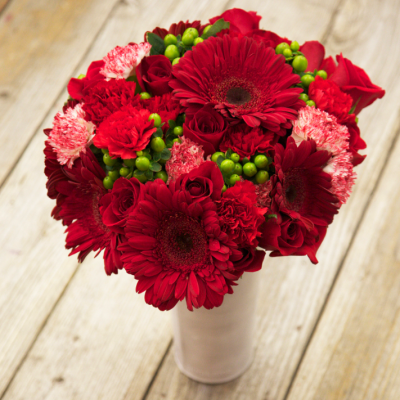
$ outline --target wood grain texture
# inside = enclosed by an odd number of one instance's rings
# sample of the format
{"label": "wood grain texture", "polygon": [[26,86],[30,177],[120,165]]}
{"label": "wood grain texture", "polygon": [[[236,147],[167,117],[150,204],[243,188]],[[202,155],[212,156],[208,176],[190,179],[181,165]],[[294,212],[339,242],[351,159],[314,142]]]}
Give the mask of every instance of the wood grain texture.
{"label": "wood grain texture", "polygon": [[42,121],[49,109],[65,86],[73,70],[84,55],[115,4],[118,0],[51,0],[13,0],[1,16],[0,22],[0,184],[2,183]]}
{"label": "wood grain texture", "polygon": [[[350,201],[342,210],[329,230],[319,254],[320,265],[313,266],[306,259],[292,258],[267,260],[261,273],[263,288],[258,310],[259,322],[255,360],[250,370],[237,380],[227,384],[213,387],[196,383],[180,374],[175,365],[170,351],[150,391],[148,399],[245,399],[249,398],[275,400],[284,399],[292,379],[336,275],[374,188],[380,178],[379,174],[384,165],[395,134],[397,123],[397,109],[400,87],[397,80],[398,57],[394,61],[387,49],[398,46],[398,32],[385,28],[383,21],[396,27],[397,12],[391,1],[377,4],[349,0],[340,8],[337,21],[332,26],[333,30],[328,34],[327,52],[333,55],[341,51],[356,64],[367,70],[373,82],[390,89],[383,101],[379,101],[360,115],[360,126],[362,134],[368,143],[367,160],[358,170],[359,178]],[[286,26],[284,31],[282,22],[271,20],[267,28],[279,32],[286,31],[289,38],[297,39],[296,26]],[[303,35],[305,31],[309,39],[319,38],[312,30],[324,31],[323,27],[306,27],[302,26]],[[309,20],[314,24],[328,21],[319,10],[319,19]],[[301,16],[302,7],[308,8],[301,2],[298,19],[304,24],[307,19]],[[285,9],[280,9],[279,15],[286,16]],[[314,399],[325,399],[322,392]],[[262,9],[254,6],[250,9]],[[375,32],[372,38],[369,32]]]}
{"label": "wood grain texture", "polygon": [[[51,126],[52,118],[61,107],[67,95],[64,91],[48,114],[45,120],[0,192],[0,223],[3,228],[0,244],[1,272],[0,290],[0,394],[8,389],[4,398],[55,399],[89,398],[96,393],[95,398],[121,398],[125,393],[144,393],[171,340],[171,334],[165,328],[166,315],[146,305],[141,297],[135,295],[135,281],[122,273],[118,277],[108,278],[104,274],[101,258],[86,263],[72,282],[72,286],[87,287],[93,298],[99,297],[99,304],[92,303],[84,308],[86,292],[68,291],[47,324],[47,318],[76,270],[77,263],[75,258],[68,258],[64,246],[63,228],[59,222],[51,220],[50,213],[54,203],[46,198],[42,151],[44,139],[43,128]],[[116,45],[123,45],[133,40],[140,41],[145,31],[163,23],[168,26],[178,18],[210,17],[222,11],[224,3],[205,2],[196,10],[191,9],[191,4],[153,1],[120,3],[79,67],[74,71],[74,75],[84,72],[91,61],[100,58]],[[76,328],[81,332],[82,339],[74,357],[70,360],[71,318],[82,321]],[[113,324],[113,328],[108,332],[96,328],[96,321],[86,324],[91,318],[100,319],[97,323]],[[26,360],[25,356],[45,324],[44,339],[39,339]],[[113,376],[113,368],[118,372],[118,379],[104,379],[108,375]],[[68,376],[68,384],[62,386],[60,376]],[[141,324],[119,327],[126,323],[127,314],[131,316],[130,324]],[[108,308],[100,303],[106,299],[112,304]],[[65,346],[59,347],[61,336],[67,341]],[[9,383],[16,371],[20,371],[9,388]],[[81,383],[81,376],[86,376],[85,385]],[[127,365],[126,369],[121,372],[121,365]],[[126,340],[131,340],[130,347],[125,344]],[[24,361],[23,367],[19,370],[20,361]],[[105,354],[107,362],[99,358]],[[124,312],[119,314],[119,307],[123,307]],[[53,373],[54,369],[59,372],[56,377]],[[155,334],[159,328],[163,334]],[[69,307],[63,308],[65,300]],[[115,315],[118,321],[110,320]],[[137,311],[131,310],[132,303]],[[85,358],[87,351],[91,356]]]}

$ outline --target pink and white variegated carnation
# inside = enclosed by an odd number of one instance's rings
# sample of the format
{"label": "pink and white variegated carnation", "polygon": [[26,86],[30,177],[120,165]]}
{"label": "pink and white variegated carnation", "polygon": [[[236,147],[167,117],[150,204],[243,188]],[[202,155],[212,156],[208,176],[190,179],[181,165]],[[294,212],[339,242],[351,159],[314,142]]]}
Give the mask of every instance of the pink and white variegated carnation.
{"label": "pink and white variegated carnation", "polygon": [[298,146],[303,140],[313,139],[316,142],[317,150],[329,150],[334,156],[348,150],[349,146],[349,138],[350,136],[347,127],[338,123],[336,117],[326,112],[314,107],[307,106],[299,110],[299,114],[297,119],[293,124],[292,136]]}
{"label": "pink and white variegated carnation", "polygon": [[91,122],[85,120],[85,112],[80,104],[77,104],[74,108],[70,107],[65,112],[58,112],[54,119],[53,126],[48,141],[56,153],[58,162],[62,165],[68,164],[67,165],[70,169],[74,162],[79,156],[81,152],[86,153],[87,147],[91,145],[94,135],[95,125]]}
{"label": "pink and white variegated carnation", "polygon": [[131,43],[124,47],[117,46],[106,55],[103,59],[105,63],[104,67],[101,69],[100,73],[105,76],[108,80],[113,78],[118,79],[126,79],[130,76],[135,75],[135,71],[137,66],[145,56],[149,56],[151,47],[150,43],[143,42],[139,44]]}
{"label": "pink and white variegated carnation", "polygon": [[352,157],[352,154],[348,152],[344,152],[340,154],[331,158],[326,165],[323,170],[327,173],[331,175],[332,179],[331,184],[332,182],[331,192],[337,196],[341,204],[345,204],[351,194],[352,188],[355,182],[356,177],[356,173],[353,169],[353,165],[351,161]]}
{"label": "pink and white variegated carnation", "polygon": [[165,168],[168,175],[168,179],[167,184],[168,184],[172,181],[174,181],[181,175],[189,172],[200,165],[204,162],[204,151],[201,145],[199,145],[191,140],[182,136],[181,138],[181,143],[177,142],[174,143],[171,149],[171,155],[170,159],[166,163]]}

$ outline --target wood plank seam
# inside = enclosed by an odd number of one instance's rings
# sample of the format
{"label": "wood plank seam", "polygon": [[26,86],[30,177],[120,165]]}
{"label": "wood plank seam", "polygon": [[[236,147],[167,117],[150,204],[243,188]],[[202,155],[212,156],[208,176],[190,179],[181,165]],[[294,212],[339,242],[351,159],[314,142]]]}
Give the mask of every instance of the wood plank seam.
{"label": "wood plank seam", "polygon": [[155,381],[157,377],[159,372],[161,369],[170,350],[172,349],[173,340],[172,337],[167,347],[153,376],[147,387],[145,392],[141,400],[146,400]]}
{"label": "wood plank seam", "polygon": [[[356,227],[354,233],[343,257],[336,272],[330,288],[325,299],[309,337],[306,343],[287,390],[283,399],[284,400],[288,399],[292,388],[310,344],[319,325],[323,314],[328,304],[336,285],[344,264],[345,264],[347,257],[351,250],[355,239],[366,214],[375,195],[380,182],[378,179],[374,187],[369,196]],[[395,129],[396,133],[393,138],[391,145],[387,154],[387,160],[389,160],[395,148],[397,142],[400,136],[400,110],[399,110]],[[380,171],[381,177],[384,173],[389,163],[385,162]]]}
{"label": "wood plank seam", "polygon": [[64,287],[56,301],[54,303],[48,314],[42,323],[35,336],[15,370],[11,378],[7,384],[4,390],[0,395],[0,400],[2,400],[6,394],[9,388],[13,382],[15,377],[18,373],[21,367],[24,363],[30,352],[34,346],[42,331],[47,324],[53,312],[61,300],[64,294],[80,268],[81,263],[77,263],[76,269],[71,276],[68,282]]}
{"label": "wood plank seam", "polygon": [[[60,97],[65,90],[68,84],[70,78],[68,78],[68,81],[64,82],[60,90],[55,97],[54,100],[49,107],[49,110],[43,117],[32,131],[31,135],[19,154],[16,158],[14,162],[10,165],[4,178],[0,183],[0,191],[11,175],[11,172],[19,162],[20,159],[30,145],[33,139],[40,128],[44,122],[49,116],[57,102]],[[105,26],[113,15],[121,2],[116,2],[112,8],[108,15],[104,20],[100,27],[80,59],[78,61],[76,65],[73,69],[73,73],[72,76],[76,76],[80,74],[79,67],[85,59],[90,51],[93,45],[101,34]],[[1,17],[1,10],[0,15]]]}
{"label": "wood plank seam", "polygon": [[327,25],[327,27],[321,39],[321,43],[325,44],[327,41],[331,33],[336,22],[336,20],[339,14],[339,11],[343,4],[345,0],[340,0],[332,14],[330,19]]}
{"label": "wood plank seam", "polygon": [[4,14],[6,10],[10,4],[12,0],[6,0],[6,2],[1,6],[0,7],[0,17],[1,19],[3,12]]}

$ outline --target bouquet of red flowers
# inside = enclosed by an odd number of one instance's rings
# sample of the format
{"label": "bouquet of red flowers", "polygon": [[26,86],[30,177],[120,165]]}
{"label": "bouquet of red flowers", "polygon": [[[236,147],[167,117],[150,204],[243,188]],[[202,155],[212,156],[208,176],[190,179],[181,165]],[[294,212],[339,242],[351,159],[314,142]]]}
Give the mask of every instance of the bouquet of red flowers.
{"label": "bouquet of red flowers", "polygon": [[145,34],[145,42],[114,48],[102,60],[93,62],[85,75],[71,79],[68,85],[69,99],[54,119],[53,128],[46,130],[45,157],[48,196],[57,201],[52,216],[67,226],[66,247],[82,261],[91,252],[104,252],[105,272],[110,275],[122,268],[137,279],[137,292],[145,292],[145,302],[166,311],[185,299],[188,309],[203,307],[210,309],[221,305],[225,294],[231,293],[243,273],[260,270],[266,250],[272,256],[307,255],[313,263],[317,263],[316,253],[334,216],[349,197],[356,177],[354,167],[365,159],[358,152],[366,147],[357,124],[359,111],[384,95],[384,91],[372,83],[365,72],[341,55],[325,58],[324,45],[314,40],[302,45],[259,28],[260,15],[233,8],[203,25],[199,21],[174,23],[168,30],[159,28]]}

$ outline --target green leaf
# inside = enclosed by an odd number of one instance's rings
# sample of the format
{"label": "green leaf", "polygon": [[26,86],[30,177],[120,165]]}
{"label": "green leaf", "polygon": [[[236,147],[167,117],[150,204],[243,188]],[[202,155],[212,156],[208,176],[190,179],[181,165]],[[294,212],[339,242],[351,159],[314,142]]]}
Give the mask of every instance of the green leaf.
{"label": "green leaf", "polygon": [[267,214],[265,217],[267,220],[273,218],[277,218],[277,215],[275,214]]}
{"label": "green leaf", "polygon": [[163,133],[162,129],[158,128],[157,129],[152,135],[153,138],[160,137],[162,138],[163,134]]}
{"label": "green leaf", "polygon": [[168,148],[164,148],[162,152],[160,153],[161,155],[161,159],[164,160],[169,160],[171,156],[171,153],[169,149]]}
{"label": "green leaf", "polygon": [[157,162],[159,161],[161,157],[161,153],[157,152],[154,152],[153,155],[153,159],[156,163]]}
{"label": "green leaf", "polygon": [[233,152],[232,149],[229,148],[226,152],[226,159],[230,159],[231,156]]}
{"label": "green leaf", "polygon": [[146,178],[149,180],[153,180],[153,172],[151,170],[147,170],[145,173]]}
{"label": "green leaf", "polygon": [[172,120],[168,120],[169,129],[173,129],[172,130],[175,128],[176,124],[176,123],[175,121],[171,119]]}
{"label": "green leaf", "polygon": [[225,21],[222,17],[221,19],[217,20],[207,32],[200,37],[205,40],[206,39],[212,36],[217,36],[215,35],[224,29],[229,29],[230,25],[230,23]]}
{"label": "green leaf", "polygon": [[221,156],[220,155],[217,159],[217,164],[219,168],[221,164],[225,159],[225,158]]}
{"label": "green leaf", "polygon": [[158,162],[152,162],[150,165],[150,170],[154,172],[158,172],[161,171],[162,167],[161,166]]}
{"label": "green leaf", "polygon": [[150,53],[150,55],[164,55],[165,50],[165,46],[164,41],[162,38],[157,35],[151,32],[147,32],[146,34],[146,38],[147,40],[152,46]]}
{"label": "green leaf", "polygon": [[140,176],[145,174],[145,171],[136,170],[135,175],[136,175]]}
{"label": "green leaf", "polygon": [[353,114],[357,106],[357,105],[359,102],[361,98],[360,96],[358,99],[353,105],[349,112],[349,114]]}

